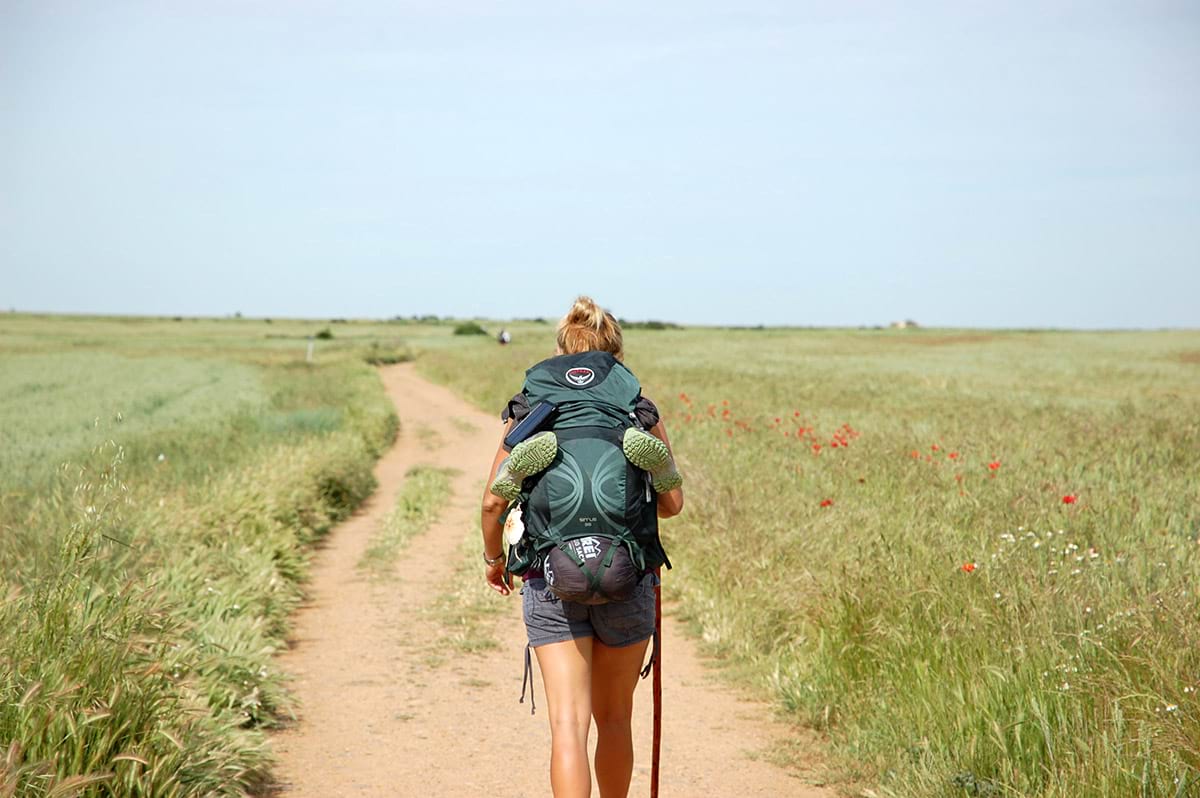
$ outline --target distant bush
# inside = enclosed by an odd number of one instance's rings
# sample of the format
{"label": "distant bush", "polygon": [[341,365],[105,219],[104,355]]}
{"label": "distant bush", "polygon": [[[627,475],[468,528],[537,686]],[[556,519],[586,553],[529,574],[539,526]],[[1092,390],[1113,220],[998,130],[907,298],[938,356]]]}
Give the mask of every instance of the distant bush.
{"label": "distant bush", "polygon": [[371,365],[386,365],[411,361],[414,357],[412,351],[403,345],[391,346],[385,346],[376,341],[371,343],[370,347],[364,356],[364,360]]}
{"label": "distant bush", "polygon": [[627,329],[661,330],[674,329],[681,329],[680,325],[672,322],[667,322],[656,320],[638,321],[620,320],[619,322],[622,328]]}
{"label": "distant bush", "polygon": [[488,335],[488,333],[484,328],[474,321],[470,321],[461,323],[454,328],[454,335]]}
{"label": "distant bush", "polygon": [[334,338],[333,332],[327,327],[316,333],[315,338],[323,340],[330,340]]}

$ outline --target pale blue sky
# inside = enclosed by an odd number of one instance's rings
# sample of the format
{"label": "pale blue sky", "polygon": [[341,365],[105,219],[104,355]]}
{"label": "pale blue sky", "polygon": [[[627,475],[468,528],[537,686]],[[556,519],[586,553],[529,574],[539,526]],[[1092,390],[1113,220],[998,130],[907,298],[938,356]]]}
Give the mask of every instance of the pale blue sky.
{"label": "pale blue sky", "polygon": [[909,317],[935,326],[1200,327],[1200,4],[1192,2],[856,3],[672,2],[167,2],[0,0],[0,307],[73,312],[330,316],[452,315],[557,316],[583,291],[623,316],[703,323],[858,325]]}

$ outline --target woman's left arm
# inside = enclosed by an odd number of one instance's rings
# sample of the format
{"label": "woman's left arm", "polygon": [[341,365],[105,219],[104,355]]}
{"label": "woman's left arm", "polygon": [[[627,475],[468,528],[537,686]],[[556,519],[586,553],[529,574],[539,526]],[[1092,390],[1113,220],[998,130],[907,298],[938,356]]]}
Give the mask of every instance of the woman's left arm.
{"label": "woman's left arm", "polygon": [[[682,511],[684,503],[682,485],[664,493],[657,494],[657,513],[659,518],[669,518],[677,515]],[[666,431],[664,422],[660,419],[649,431],[663,442],[671,452],[671,445]]]}

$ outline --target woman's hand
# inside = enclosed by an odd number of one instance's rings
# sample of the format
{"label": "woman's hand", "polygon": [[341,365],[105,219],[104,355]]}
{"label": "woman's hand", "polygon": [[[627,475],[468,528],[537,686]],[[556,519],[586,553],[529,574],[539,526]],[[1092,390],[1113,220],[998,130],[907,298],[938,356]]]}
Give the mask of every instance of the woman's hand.
{"label": "woman's hand", "polygon": [[495,564],[486,566],[486,580],[489,586],[500,594],[506,596],[510,594],[511,590],[505,579],[505,567],[506,563],[503,560]]}

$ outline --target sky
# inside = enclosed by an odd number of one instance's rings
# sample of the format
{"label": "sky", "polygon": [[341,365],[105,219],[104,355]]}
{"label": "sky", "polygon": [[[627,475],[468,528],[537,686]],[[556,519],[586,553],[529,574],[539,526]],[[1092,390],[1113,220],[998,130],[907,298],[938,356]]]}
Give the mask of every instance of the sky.
{"label": "sky", "polygon": [[1192,2],[681,2],[256,1],[0,0],[0,308],[56,312],[381,318],[425,314],[502,318],[562,315],[578,293],[590,294],[621,317],[699,324],[871,325],[909,318],[931,326],[1114,328],[1200,327],[1200,4]]}

